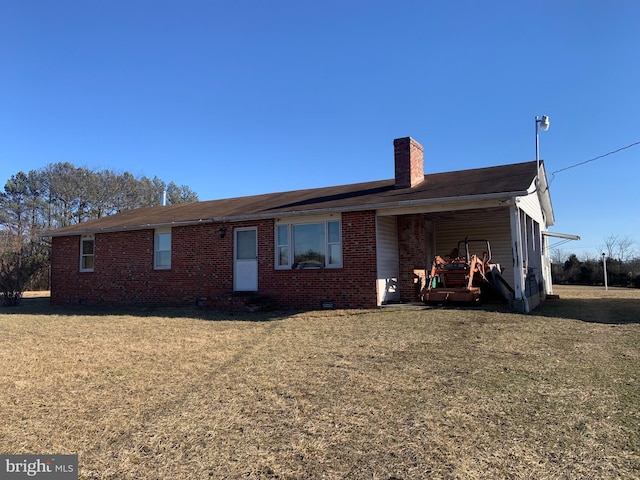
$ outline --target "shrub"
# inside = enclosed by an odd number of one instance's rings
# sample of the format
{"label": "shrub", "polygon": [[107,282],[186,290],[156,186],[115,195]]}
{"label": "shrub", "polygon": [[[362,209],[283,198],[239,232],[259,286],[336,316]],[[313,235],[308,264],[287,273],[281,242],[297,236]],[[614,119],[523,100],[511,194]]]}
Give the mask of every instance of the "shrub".
{"label": "shrub", "polygon": [[15,306],[19,304],[22,298],[24,292],[29,286],[34,277],[48,264],[48,247],[44,244],[33,242],[29,242],[21,247],[19,250],[9,250],[0,254],[0,293],[2,300],[4,306]]}

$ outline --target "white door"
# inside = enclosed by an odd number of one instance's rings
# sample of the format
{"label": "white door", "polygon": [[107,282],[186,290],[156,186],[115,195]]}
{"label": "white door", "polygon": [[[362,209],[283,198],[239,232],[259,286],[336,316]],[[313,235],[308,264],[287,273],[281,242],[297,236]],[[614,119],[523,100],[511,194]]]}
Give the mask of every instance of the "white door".
{"label": "white door", "polygon": [[234,230],[235,237],[234,242],[234,291],[258,291],[258,273],[257,250],[257,228],[243,228]]}

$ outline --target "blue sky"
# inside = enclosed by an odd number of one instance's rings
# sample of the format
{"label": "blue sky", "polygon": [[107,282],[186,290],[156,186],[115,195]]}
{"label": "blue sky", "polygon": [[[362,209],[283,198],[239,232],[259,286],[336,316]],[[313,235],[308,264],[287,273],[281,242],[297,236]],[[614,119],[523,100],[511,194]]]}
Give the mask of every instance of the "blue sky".
{"label": "blue sky", "polygon": [[[393,138],[412,136],[425,146],[425,171],[429,173],[527,161],[535,159],[535,115],[550,115],[551,128],[540,135],[540,153],[549,174],[640,140],[640,28],[640,1],[437,2],[433,1],[260,1],[64,0],[0,1],[0,183],[16,173],[67,160],[78,166],[114,169],[188,185],[203,200],[393,178]],[[550,187],[557,224],[551,230],[579,235],[584,239],[561,246],[566,251],[595,256],[609,234],[632,237],[640,245],[640,217],[637,200],[640,175],[640,146],[555,174]]]}

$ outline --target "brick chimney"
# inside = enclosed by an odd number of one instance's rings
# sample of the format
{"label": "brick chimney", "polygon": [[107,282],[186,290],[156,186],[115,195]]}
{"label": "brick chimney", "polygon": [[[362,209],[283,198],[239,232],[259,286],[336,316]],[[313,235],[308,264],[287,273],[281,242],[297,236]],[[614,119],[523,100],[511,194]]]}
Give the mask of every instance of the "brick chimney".
{"label": "brick chimney", "polygon": [[416,141],[410,137],[394,139],[395,175],[395,188],[410,188],[418,185],[424,182],[424,170],[423,147]]}

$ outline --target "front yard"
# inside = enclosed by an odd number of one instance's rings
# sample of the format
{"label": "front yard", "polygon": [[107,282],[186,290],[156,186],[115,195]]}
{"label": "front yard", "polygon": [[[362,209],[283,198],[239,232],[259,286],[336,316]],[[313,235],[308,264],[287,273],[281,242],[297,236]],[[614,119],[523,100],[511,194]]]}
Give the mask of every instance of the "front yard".
{"label": "front yard", "polygon": [[392,308],[379,310],[231,315],[184,309],[99,310],[51,308],[41,299],[25,299],[21,307],[0,309],[0,452],[10,454],[39,453],[79,454],[80,479],[148,479],[259,478],[268,479],[579,478],[640,478],[640,290],[555,287],[561,299],[548,302],[532,315],[461,309]]}

